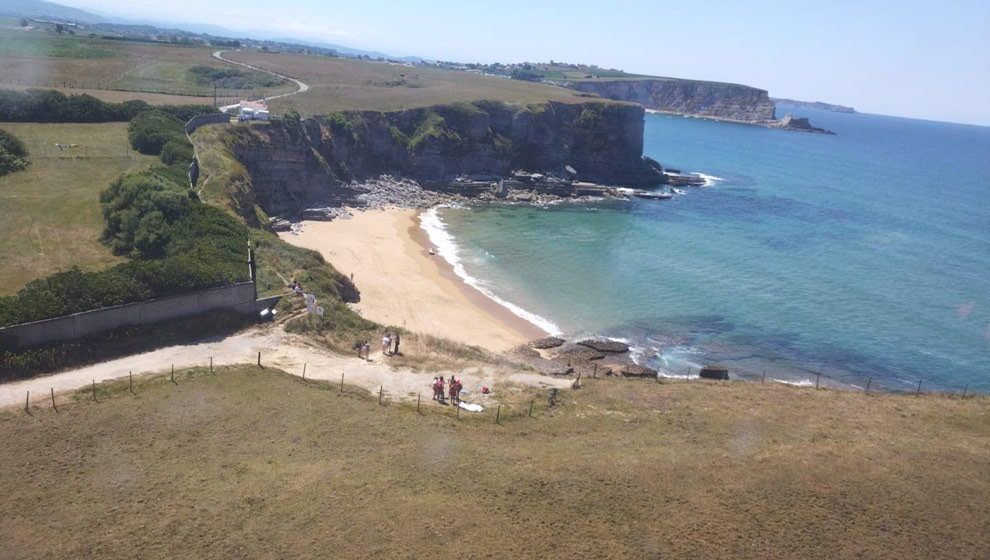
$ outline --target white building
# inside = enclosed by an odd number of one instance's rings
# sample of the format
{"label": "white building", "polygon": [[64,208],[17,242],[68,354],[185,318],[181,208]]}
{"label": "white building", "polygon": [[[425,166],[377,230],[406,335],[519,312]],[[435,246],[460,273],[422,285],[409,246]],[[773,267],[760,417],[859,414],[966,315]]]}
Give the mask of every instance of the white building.
{"label": "white building", "polygon": [[266,104],[263,100],[259,102],[241,100],[238,104],[227,106],[220,109],[225,113],[231,113],[236,110],[238,113],[238,120],[241,122],[254,120],[269,121],[270,114]]}

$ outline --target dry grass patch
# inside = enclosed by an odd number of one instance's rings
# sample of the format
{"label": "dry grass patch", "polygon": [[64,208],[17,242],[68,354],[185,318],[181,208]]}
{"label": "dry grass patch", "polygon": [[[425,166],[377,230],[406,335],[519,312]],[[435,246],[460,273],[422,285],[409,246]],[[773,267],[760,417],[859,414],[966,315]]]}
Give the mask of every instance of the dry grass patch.
{"label": "dry grass patch", "polygon": [[9,557],[132,558],[136,557],[545,558],[603,557],[626,558],[985,558],[990,550],[990,483],[985,475],[990,458],[988,400],[889,395],[877,396],[751,384],[665,383],[610,379],[586,381],[584,389],[564,393],[559,407],[548,410],[540,400],[534,418],[513,414],[495,426],[491,413],[457,422],[444,407],[386,403],[382,408],[368,393],[289,377],[273,370],[244,366],[223,369],[213,376],[201,369],[142,382],[132,397],[123,383],[101,391],[99,406],[84,391],[57,415],[47,407],[0,412],[0,429],[6,434],[1,462],[0,538]]}

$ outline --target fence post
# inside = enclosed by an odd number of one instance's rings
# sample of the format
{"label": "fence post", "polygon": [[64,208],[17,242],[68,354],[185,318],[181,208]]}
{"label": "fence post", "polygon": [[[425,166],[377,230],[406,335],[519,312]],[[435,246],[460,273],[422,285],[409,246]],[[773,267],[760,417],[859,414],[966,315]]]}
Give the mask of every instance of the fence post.
{"label": "fence post", "polygon": [[259,351],[257,355],[257,364],[260,369],[261,366],[261,352]]}
{"label": "fence post", "polygon": [[534,402],[535,401],[531,400],[528,416],[531,418],[532,417],[533,407]]}
{"label": "fence post", "polygon": [[305,362],[304,365],[303,371],[302,375],[302,378],[305,380],[307,364]]}
{"label": "fence post", "polygon": [[817,374],[816,381],[816,389],[820,388],[819,387],[821,373],[820,369]]}
{"label": "fence post", "polygon": [[868,379],[868,383],[866,387],[865,392],[867,394],[869,393],[870,385],[871,385],[872,377],[869,377]]}
{"label": "fence post", "polygon": [[498,405],[496,418],[495,423],[498,424],[499,424],[500,416],[501,405],[502,404]]}
{"label": "fence post", "polygon": [[964,389],[962,396],[962,398],[965,398],[968,388],[968,384],[967,384]]}
{"label": "fence post", "polygon": [[459,416],[460,408],[459,404],[456,405],[455,417],[458,421],[459,420]]}
{"label": "fence post", "polygon": [[420,407],[421,395],[419,394],[417,394],[417,413],[420,413]]}
{"label": "fence post", "polygon": [[686,379],[690,379],[691,371],[692,371],[692,367],[690,366],[689,365],[686,377]]}
{"label": "fence post", "polygon": [[597,378],[597,374],[598,364],[596,361],[594,364],[593,376],[593,380]]}
{"label": "fence post", "polygon": [[765,384],[766,371],[764,368],[761,380],[761,384]]}
{"label": "fence post", "polygon": [[29,405],[30,391],[27,391],[25,405],[25,411],[28,415],[32,416],[34,415],[30,412]]}
{"label": "fence post", "polygon": [[92,384],[92,390],[93,398],[96,403],[99,403],[97,396],[96,390],[95,379],[93,379]]}
{"label": "fence post", "polygon": [[54,409],[57,414],[58,412],[57,406],[56,404],[54,392],[54,388],[51,388],[51,397],[53,408]]}
{"label": "fence post", "polygon": [[213,358],[211,355],[210,359],[210,363],[209,367],[210,369],[210,373],[213,374]]}
{"label": "fence post", "polygon": [[378,404],[381,405],[382,401],[383,391],[383,385],[381,385],[380,388],[379,396],[378,400]]}
{"label": "fence post", "polygon": [[919,396],[920,394],[920,390],[922,383],[923,379],[919,379],[919,383],[916,392],[916,396]]}
{"label": "fence post", "polygon": [[132,395],[136,396],[133,389],[133,378],[132,373],[133,372],[129,371],[129,390],[132,394]]}
{"label": "fence post", "polygon": [[177,384],[174,380],[174,364],[172,364],[171,375],[170,379],[172,383],[177,385]]}
{"label": "fence post", "polygon": [[341,376],[340,389],[339,393],[342,394],[344,385],[344,374],[342,371]]}

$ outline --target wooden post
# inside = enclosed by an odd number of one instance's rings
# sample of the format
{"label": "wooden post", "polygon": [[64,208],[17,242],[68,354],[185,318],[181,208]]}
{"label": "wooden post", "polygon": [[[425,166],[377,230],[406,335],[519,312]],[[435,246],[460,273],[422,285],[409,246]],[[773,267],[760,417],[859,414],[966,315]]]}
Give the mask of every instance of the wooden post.
{"label": "wooden post", "polygon": [[500,416],[501,405],[499,405],[497,409],[497,413],[495,423],[498,424],[499,424]]}
{"label": "wooden post", "polygon": [[968,384],[967,384],[964,389],[964,390],[962,394],[962,398],[965,398],[968,388]]}
{"label": "wooden post", "polygon": [[58,411],[55,399],[54,390],[55,389],[51,388],[51,397],[53,408],[54,409],[57,414],[59,412]]}
{"label": "wooden post", "polygon": [[210,363],[209,365],[210,369],[210,373],[213,374],[213,358],[211,355],[210,359]]}
{"label": "wooden post", "polygon": [[305,380],[307,364],[305,362],[304,365],[302,376],[304,380]]}
{"label": "wooden post", "polygon": [[596,361],[594,364],[593,377],[593,379],[596,379],[597,375],[598,364]]}
{"label": "wooden post", "polygon": [[532,415],[534,402],[532,399],[531,401],[528,415],[531,419]]}
{"label": "wooden post", "polygon": [[919,383],[916,392],[916,396],[919,396],[920,394],[920,390],[922,383],[923,379],[919,379]]}
{"label": "wooden post", "polygon": [[577,389],[581,387],[580,382],[581,375],[580,372],[579,372],[577,377],[573,383],[572,384],[572,388],[573,388]]}
{"label": "wooden post", "polygon": [[93,379],[92,386],[92,390],[93,398],[95,402],[99,403],[97,396],[96,390],[95,379]]}
{"label": "wooden post", "polygon": [[761,380],[761,384],[765,384],[766,371],[764,368]]}
{"label": "wooden post", "polygon": [[820,388],[819,387],[820,381],[821,371],[819,370],[816,377],[816,389]]}
{"label": "wooden post", "polygon": [[460,408],[459,403],[456,407],[455,417],[458,421],[459,420],[459,416]]}
{"label": "wooden post", "polygon": [[257,364],[260,369],[261,366],[261,353],[259,350],[257,357]]}
{"label": "wooden post", "polygon": [[29,415],[33,416],[34,415],[30,412],[29,405],[30,391],[27,391],[25,405],[25,412]]}
{"label": "wooden post", "polygon": [[172,364],[171,375],[170,379],[173,384],[177,384],[174,380],[174,364]]}
{"label": "wooden post", "polygon": [[417,396],[417,413],[420,413],[420,406],[421,396],[419,393]]}
{"label": "wooden post", "polygon": [[690,366],[689,365],[687,374],[686,379],[690,379],[691,371],[692,371],[692,367]]}
{"label": "wooden post", "polygon": [[379,396],[378,400],[378,404],[381,405],[382,401],[383,391],[383,385],[381,385],[380,388]]}
{"label": "wooden post", "polygon": [[129,390],[132,394],[132,395],[136,396],[133,389],[133,378],[132,373],[133,372],[129,371]]}
{"label": "wooden post", "polygon": [[341,375],[340,390],[340,394],[342,394],[344,385],[344,374],[342,371]]}
{"label": "wooden post", "polygon": [[868,379],[868,383],[866,387],[865,392],[867,394],[869,393],[870,385],[871,385],[872,377],[869,377]]}

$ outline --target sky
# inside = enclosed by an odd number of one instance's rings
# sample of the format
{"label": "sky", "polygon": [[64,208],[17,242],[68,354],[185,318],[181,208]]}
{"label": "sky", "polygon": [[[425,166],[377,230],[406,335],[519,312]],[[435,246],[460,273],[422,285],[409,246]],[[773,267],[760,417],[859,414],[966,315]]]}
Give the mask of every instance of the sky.
{"label": "sky", "polygon": [[990,126],[990,0],[892,1],[713,1],[577,0],[427,1],[239,0],[55,0],[63,4],[117,17],[180,23],[202,23],[282,37],[314,40],[387,53],[466,62],[580,62],[645,74],[740,83],[768,90],[771,96],[855,106],[857,111]]}

